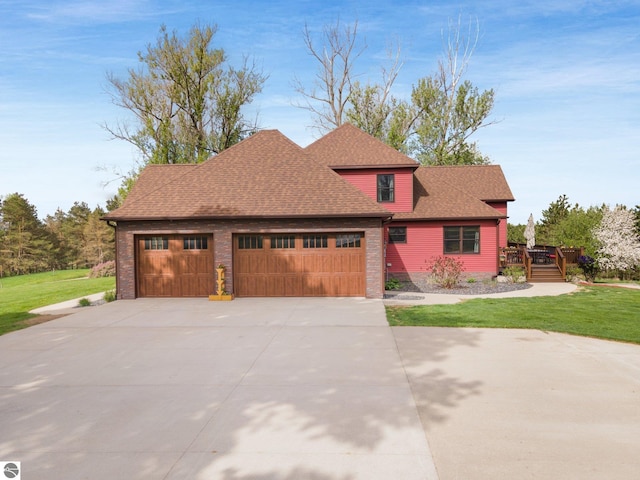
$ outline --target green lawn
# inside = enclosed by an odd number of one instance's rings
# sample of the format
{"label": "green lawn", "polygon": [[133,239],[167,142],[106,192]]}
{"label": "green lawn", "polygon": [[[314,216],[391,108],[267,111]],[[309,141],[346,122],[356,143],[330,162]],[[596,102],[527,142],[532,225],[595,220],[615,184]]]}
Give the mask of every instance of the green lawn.
{"label": "green lawn", "polygon": [[455,327],[510,328],[536,329],[636,343],[640,344],[640,290],[618,287],[584,287],[575,293],[567,295],[547,297],[489,299],[475,299],[452,305],[441,305],[400,307],[390,306],[386,308],[389,324],[393,326],[432,326]]}
{"label": "green lawn", "polygon": [[0,279],[0,335],[29,325],[28,320],[36,316],[27,312],[36,308],[113,289],[115,285],[115,277],[110,277],[91,279],[86,278],[90,270],[80,270],[58,271],[4,278]]}

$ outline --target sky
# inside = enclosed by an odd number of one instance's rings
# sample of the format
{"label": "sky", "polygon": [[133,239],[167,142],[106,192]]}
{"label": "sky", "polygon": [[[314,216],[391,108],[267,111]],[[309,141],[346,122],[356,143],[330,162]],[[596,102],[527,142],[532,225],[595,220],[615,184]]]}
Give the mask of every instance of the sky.
{"label": "sky", "polygon": [[480,37],[465,77],[481,90],[495,89],[495,104],[490,119],[494,123],[473,135],[481,152],[502,168],[517,201],[509,204],[509,223],[524,224],[531,213],[539,221],[542,211],[562,195],[581,206],[622,204],[632,208],[640,203],[640,153],[640,0],[619,1],[543,0],[528,1],[330,0],[269,0],[199,1],[119,0],[105,1],[0,0],[0,196],[21,192],[43,218],[59,209],[67,211],[76,201],[103,207],[119,186],[116,173],[133,170],[140,157],[128,143],[112,139],[103,126],[130,120],[128,112],[113,104],[107,92],[107,73],[124,79],[128,69],[139,67],[137,53],[156,40],[161,24],[184,37],[194,23],[218,25],[213,46],[224,49],[232,66],[239,66],[248,55],[269,79],[246,113],[257,116],[261,128],[277,129],[303,148],[318,138],[310,112],[294,106],[302,100],[292,86],[295,77],[311,88],[317,65],[305,49],[302,32],[306,24],[317,40],[324,26],[359,22],[358,38],[368,46],[354,66],[361,79],[378,82],[388,44],[399,43],[403,65],[392,92],[399,98],[409,98],[413,83],[435,72],[443,51],[443,38],[451,21],[478,24]]}

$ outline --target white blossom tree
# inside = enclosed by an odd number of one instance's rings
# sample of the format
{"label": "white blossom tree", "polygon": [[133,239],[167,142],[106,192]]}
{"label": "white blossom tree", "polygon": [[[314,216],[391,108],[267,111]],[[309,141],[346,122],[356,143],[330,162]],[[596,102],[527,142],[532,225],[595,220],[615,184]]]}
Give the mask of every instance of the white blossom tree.
{"label": "white blossom tree", "polygon": [[601,269],[618,271],[623,273],[633,269],[640,264],[640,240],[635,229],[635,214],[622,206],[617,206],[612,210],[607,208],[600,223],[593,231],[593,235],[599,244],[596,254],[598,263]]}

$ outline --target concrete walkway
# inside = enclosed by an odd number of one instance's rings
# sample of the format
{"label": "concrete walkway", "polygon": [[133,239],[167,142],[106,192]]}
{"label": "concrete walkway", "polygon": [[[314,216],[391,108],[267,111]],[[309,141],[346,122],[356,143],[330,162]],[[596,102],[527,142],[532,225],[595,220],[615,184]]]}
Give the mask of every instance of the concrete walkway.
{"label": "concrete walkway", "polygon": [[530,288],[508,292],[489,294],[475,295],[443,294],[428,294],[417,292],[409,292],[400,294],[398,297],[383,300],[386,305],[393,305],[397,306],[408,305],[454,304],[466,300],[477,298],[501,298],[524,297],[549,296],[554,296],[572,293],[578,289],[578,286],[572,283],[534,283]]}
{"label": "concrete walkway", "polygon": [[21,461],[25,478],[62,479],[182,479],[268,480],[437,479],[437,475],[403,365],[381,301],[360,299],[238,299],[232,302],[210,302],[204,299],[139,299],[80,309],[73,315],[0,336],[0,460]]}

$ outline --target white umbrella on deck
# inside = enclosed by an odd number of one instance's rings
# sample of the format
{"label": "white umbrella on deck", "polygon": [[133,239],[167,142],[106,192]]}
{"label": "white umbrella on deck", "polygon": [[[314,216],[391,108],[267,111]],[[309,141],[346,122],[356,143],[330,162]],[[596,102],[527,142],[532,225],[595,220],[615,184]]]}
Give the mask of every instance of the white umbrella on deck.
{"label": "white umbrella on deck", "polygon": [[527,249],[532,249],[535,245],[535,225],[532,213],[531,213],[524,231],[524,236],[527,241],[526,244]]}

